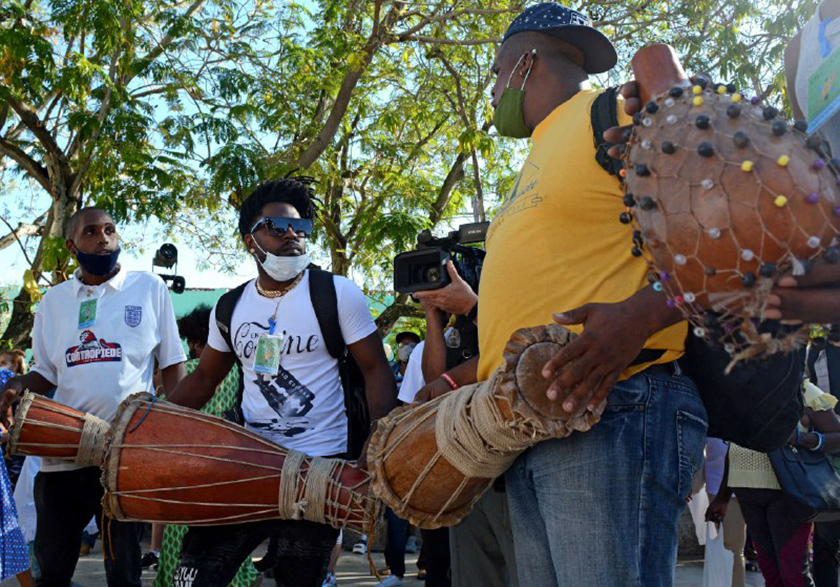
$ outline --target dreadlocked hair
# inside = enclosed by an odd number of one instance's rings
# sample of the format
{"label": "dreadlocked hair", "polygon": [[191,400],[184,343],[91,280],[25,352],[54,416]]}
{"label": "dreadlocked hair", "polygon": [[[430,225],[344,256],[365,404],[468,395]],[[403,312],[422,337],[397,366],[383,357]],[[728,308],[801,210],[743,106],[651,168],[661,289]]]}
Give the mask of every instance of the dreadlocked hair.
{"label": "dreadlocked hair", "polygon": [[180,336],[188,341],[196,342],[201,345],[206,345],[209,334],[209,323],[211,312],[210,306],[205,304],[200,304],[189,313],[177,319],[177,325]]}
{"label": "dreadlocked hair", "polygon": [[266,204],[277,202],[287,203],[294,207],[302,218],[314,219],[317,211],[317,203],[312,186],[316,180],[309,176],[287,176],[282,179],[263,182],[247,197],[240,208],[239,229],[242,238],[249,233],[257,216],[259,215]]}

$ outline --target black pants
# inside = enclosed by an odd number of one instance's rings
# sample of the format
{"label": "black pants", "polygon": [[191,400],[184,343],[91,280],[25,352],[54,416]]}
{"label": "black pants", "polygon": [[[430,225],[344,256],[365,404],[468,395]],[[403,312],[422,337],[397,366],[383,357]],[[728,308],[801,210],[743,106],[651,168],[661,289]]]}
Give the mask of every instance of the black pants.
{"label": "black pants", "polygon": [[[69,471],[37,473],[34,484],[34,498],[37,515],[35,543],[35,553],[40,569],[40,575],[36,582],[37,587],[66,587],[70,585],[79,556],[82,533],[92,517],[96,515],[97,525],[102,521],[101,499],[104,491],[100,481],[101,471],[97,466]],[[104,528],[100,528],[105,555],[105,571],[109,587],[141,587],[141,553],[140,542],[143,530],[142,524],[115,521],[106,519]]]}
{"label": "black pants", "polygon": [[385,561],[392,574],[400,578],[405,577],[405,551],[409,522],[398,518],[394,512],[388,507],[385,514],[387,525],[387,539],[384,553]]}
{"label": "black pants", "polygon": [[450,587],[451,583],[450,572],[449,528],[440,528],[435,530],[421,530],[426,557],[425,563],[427,574],[425,587]]}
{"label": "black pants", "polygon": [[759,564],[766,583],[776,585],[799,585],[810,587],[814,585],[810,570],[808,551],[808,539],[811,528],[810,523],[803,522],[809,510],[787,497],[781,490],[741,488],[734,488],[743,515],[759,557]]}
{"label": "black pants", "polygon": [[836,587],[838,583],[838,551],[840,551],[840,520],[836,521],[824,522],[816,522],[813,543],[813,566],[814,582],[817,587]]}
{"label": "black pants", "polygon": [[190,527],[184,538],[180,564],[174,575],[173,587],[225,587],[230,584],[243,561],[267,538],[273,538],[271,543],[278,551],[267,555],[277,554],[278,563],[274,568],[274,577],[278,587],[321,587],[327,572],[329,562],[339,531],[329,526],[307,521],[279,520],[232,525],[205,527]]}

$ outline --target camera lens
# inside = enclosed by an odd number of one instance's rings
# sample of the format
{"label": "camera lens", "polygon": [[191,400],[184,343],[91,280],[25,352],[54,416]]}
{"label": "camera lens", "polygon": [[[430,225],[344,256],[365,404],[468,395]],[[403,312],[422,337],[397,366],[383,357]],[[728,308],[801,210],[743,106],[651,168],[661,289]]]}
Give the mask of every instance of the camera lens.
{"label": "camera lens", "polygon": [[440,268],[435,266],[430,266],[425,272],[424,277],[426,282],[435,282],[439,281],[441,277],[441,273]]}

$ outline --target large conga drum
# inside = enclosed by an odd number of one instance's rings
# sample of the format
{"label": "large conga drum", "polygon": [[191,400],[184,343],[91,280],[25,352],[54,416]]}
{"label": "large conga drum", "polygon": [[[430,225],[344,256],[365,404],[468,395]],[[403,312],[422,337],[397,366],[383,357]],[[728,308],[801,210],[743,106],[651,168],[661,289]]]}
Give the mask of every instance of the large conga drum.
{"label": "large conga drum", "polygon": [[605,400],[593,411],[584,408],[570,417],[561,410],[562,398],[552,401],[545,395],[550,382],[542,377],[541,371],[547,361],[576,336],[558,324],[518,330],[508,343],[504,355],[505,363],[488,381],[460,388],[427,403],[399,408],[378,422],[369,446],[368,461],[372,478],[372,492],[399,516],[422,528],[431,529],[455,524],[468,514],[476,502],[497,476],[503,473],[524,450],[543,440],[568,436],[574,431],[586,431],[598,421],[605,405]]}
{"label": "large conga drum", "polygon": [[111,427],[102,480],[106,491],[103,501],[106,512],[115,519],[195,525],[220,525],[274,519],[303,519],[352,529],[364,533],[369,532],[377,514],[377,502],[368,496],[369,475],[348,461],[306,456],[299,452],[286,449],[241,426],[194,410],[155,400],[150,394],[141,393],[128,398],[120,407]]}
{"label": "large conga drum", "polygon": [[66,406],[40,395],[27,391],[21,399],[15,413],[14,420],[10,433],[10,452],[14,455],[27,455],[70,460],[82,466],[100,466],[103,460],[106,434],[109,428],[108,423],[97,417]]}

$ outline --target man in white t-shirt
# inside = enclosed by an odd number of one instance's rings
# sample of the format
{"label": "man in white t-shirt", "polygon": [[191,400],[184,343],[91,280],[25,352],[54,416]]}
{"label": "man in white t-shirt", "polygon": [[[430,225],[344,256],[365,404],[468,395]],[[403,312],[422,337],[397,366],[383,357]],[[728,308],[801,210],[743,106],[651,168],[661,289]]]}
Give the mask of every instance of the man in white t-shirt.
{"label": "man in white t-shirt", "polygon": [[[347,451],[348,426],[338,362],[329,352],[310,297],[307,243],[315,213],[309,178],[297,177],[263,183],[245,200],[240,211],[239,232],[257,264],[259,276],[245,286],[235,306],[226,334],[219,329],[216,305],[211,316],[208,342],[194,370],[168,398],[175,403],[200,409],[236,362],[243,370],[242,411],[246,427],[290,449],[321,457],[340,457]],[[212,527],[192,527],[186,535],[179,568],[175,571],[175,584],[181,587],[227,586],[246,557],[269,536],[273,551],[266,554],[278,560],[274,572],[278,585],[289,587],[321,587],[339,530],[309,521],[274,521]],[[345,277],[333,276],[341,336],[364,376],[366,394],[372,420],[386,415],[396,403],[395,381],[362,291]]]}
{"label": "man in white t-shirt", "polygon": [[[110,421],[121,401],[134,392],[154,391],[152,379],[156,359],[160,367],[165,389],[173,390],[184,374],[183,362],[186,358],[178,332],[168,289],[162,279],[148,272],[127,272],[118,266],[119,239],[113,219],[100,208],[82,208],[68,221],[66,245],[80,265],[71,279],[49,289],[37,308],[32,335],[35,366],[28,374],[10,380],[4,390],[0,410],[9,421],[11,403],[26,389],[42,394],[56,388],[55,401]],[[33,485],[37,517],[35,551],[41,570],[37,586],[69,587],[79,555],[82,531],[94,515],[101,521],[101,472],[99,466],[85,466],[69,461],[45,458]],[[108,521],[107,541],[114,554],[104,559],[108,586],[140,587],[142,524]]]}

